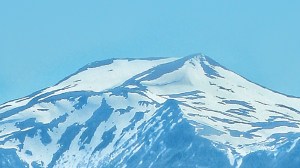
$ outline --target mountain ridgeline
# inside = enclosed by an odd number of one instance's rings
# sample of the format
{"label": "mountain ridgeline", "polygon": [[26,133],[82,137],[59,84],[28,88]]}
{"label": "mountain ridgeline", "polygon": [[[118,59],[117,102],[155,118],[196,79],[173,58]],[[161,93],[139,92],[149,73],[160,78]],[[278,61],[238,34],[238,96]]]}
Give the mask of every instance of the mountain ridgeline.
{"label": "mountain ridgeline", "polygon": [[209,57],[199,54],[180,58],[119,59],[113,59],[91,63],[51,87],[41,90],[23,98],[11,101],[0,105],[0,167],[10,168],[21,167],[44,168],[73,167],[103,168],[120,167],[131,168],[136,167],[140,168],[189,167],[229,168],[233,167],[246,168],[278,168],[282,167],[291,168],[300,166],[300,99],[275,92],[251,82],[220,65]]}

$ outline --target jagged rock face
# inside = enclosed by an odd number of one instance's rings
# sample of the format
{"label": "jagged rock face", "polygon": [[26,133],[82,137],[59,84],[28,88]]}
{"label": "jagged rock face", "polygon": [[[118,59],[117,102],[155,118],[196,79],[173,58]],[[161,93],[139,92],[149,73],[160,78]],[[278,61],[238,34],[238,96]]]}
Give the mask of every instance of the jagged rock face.
{"label": "jagged rock face", "polygon": [[299,145],[300,129],[300,99],[276,93],[253,83],[228,70],[206,56],[196,55],[182,58],[114,59],[91,63],[52,87],[39,91],[21,99],[10,101],[0,106],[0,167],[156,167],[262,167],[296,167],[300,165]]}

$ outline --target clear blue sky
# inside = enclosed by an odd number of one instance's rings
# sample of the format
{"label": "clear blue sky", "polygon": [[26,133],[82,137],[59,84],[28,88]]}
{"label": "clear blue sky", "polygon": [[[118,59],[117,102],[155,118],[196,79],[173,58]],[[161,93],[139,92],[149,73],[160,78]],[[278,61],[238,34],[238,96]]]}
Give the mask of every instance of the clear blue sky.
{"label": "clear blue sky", "polygon": [[46,0],[40,1],[36,0],[16,1],[0,1],[0,103],[27,95],[35,91],[52,85],[84,65],[93,61],[116,57],[183,56],[201,52],[211,57],[223,65],[253,81],[274,90],[296,96],[300,96],[300,21],[300,1],[296,0],[283,1],[265,0],[240,1],[228,0],[187,0],[183,1],[165,0],[156,0],[146,1],[134,0],[121,1],[111,0],[107,1],[101,0],[93,1],[66,0],[62,1],[54,0]]}

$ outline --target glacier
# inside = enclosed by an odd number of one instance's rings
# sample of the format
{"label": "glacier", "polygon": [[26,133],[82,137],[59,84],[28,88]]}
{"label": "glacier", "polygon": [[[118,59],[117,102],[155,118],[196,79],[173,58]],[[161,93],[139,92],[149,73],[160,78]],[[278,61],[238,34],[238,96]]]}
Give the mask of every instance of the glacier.
{"label": "glacier", "polygon": [[23,167],[39,168],[78,167],[100,168],[121,167],[157,168],[174,167],[245,168],[292,168],[300,167],[300,98],[286,95],[273,91],[252,82],[229,70],[207,56],[200,54],[196,54],[181,58],[147,58],[113,59],[95,62],[85,66],[51,87],[43,89],[25,97],[7,102],[0,106],[0,167],[6,168]]}

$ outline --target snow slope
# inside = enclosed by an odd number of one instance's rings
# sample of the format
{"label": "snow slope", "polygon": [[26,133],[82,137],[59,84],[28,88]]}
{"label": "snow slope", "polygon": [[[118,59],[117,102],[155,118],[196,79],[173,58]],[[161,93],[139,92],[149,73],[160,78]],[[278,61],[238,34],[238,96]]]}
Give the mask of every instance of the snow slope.
{"label": "snow slope", "polygon": [[97,62],[87,65],[54,86],[45,89],[23,98],[0,105],[0,167],[174,167],[298,167],[300,163],[300,155],[296,154],[300,151],[300,99],[274,92],[251,82],[223,67],[209,57],[198,54],[181,58],[118,59],[114,59]]}

